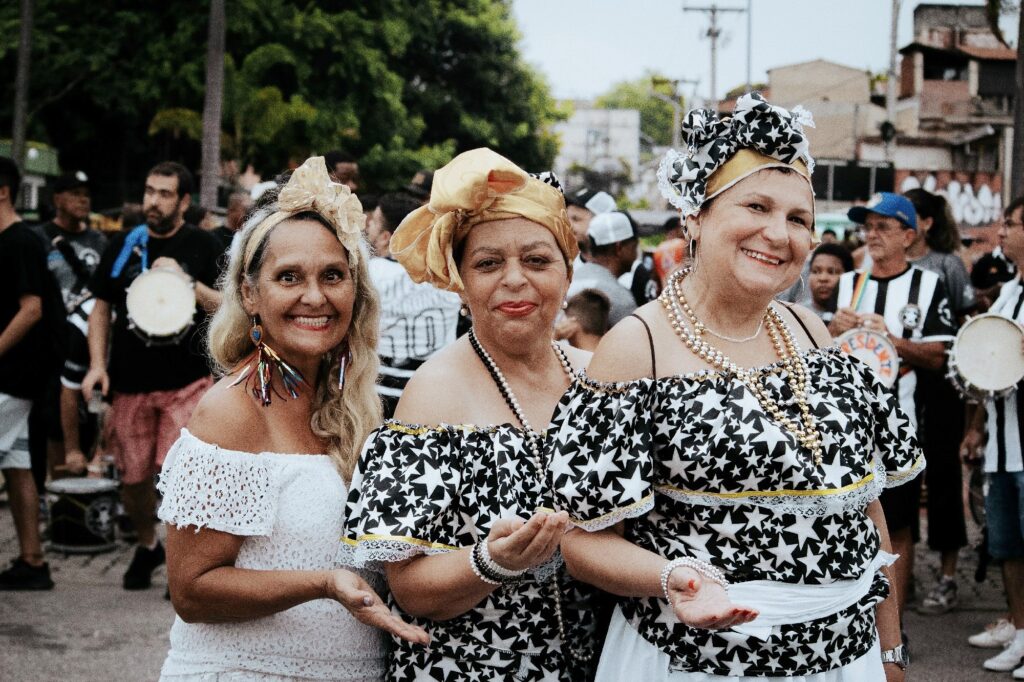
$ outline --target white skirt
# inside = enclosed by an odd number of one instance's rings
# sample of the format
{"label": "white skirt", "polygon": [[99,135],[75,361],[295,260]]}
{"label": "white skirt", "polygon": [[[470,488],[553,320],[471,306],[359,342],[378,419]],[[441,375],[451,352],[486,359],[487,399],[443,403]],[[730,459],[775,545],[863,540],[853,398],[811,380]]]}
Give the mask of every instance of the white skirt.
{"label": "white skirt", "polygon": [[646,682],[738,682],[746,680],[770,680],[774,682],[885,682],[885,677],[878,640],[871,649],[863,656],[842,667],[821,673],[799,676],[775,677],[747,676],[727,676],[698,672],[670,671],[671,656],[643,638],[626,620],[620,608],[616,607],[611,620],[598,667],[596,682],[621,682],[627,680],[642,680]]}

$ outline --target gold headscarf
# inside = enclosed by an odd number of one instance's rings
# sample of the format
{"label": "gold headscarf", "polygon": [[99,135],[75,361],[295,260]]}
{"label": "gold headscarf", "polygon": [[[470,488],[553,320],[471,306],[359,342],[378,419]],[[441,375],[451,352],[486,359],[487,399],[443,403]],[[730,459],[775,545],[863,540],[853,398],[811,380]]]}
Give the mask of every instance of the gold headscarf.
{"label": "gold headscarf", "polygon": [[507,159],[489,149],[481,148],[462,153],[434,174],[429,204],[409,213],[390,239],[390,251],[415,282],[428,282],[439,288],[455,291],[464,290],[452,252],[475,225],[498,220],[521,217],[543,226],[553,234],[571,272],[572,264],[578,253],[578,247],[569,223],[562,194],[557,188],[531,176]]}
{"label": "gold headscarf", "polygon": [[294,171],[277,197],[278,211],[270,215],[256,227],[246,243],[242,272],[247,272],[255,252],[270,230],[284,220],[301,212],[312,211],[323,216],[331,223],[340,242],[347,252],[350,267],[355,268],[359,258],[359,246],[366,219],[360,202],[347,186],[332,182],[327,172],[324,157],[310,157]]}

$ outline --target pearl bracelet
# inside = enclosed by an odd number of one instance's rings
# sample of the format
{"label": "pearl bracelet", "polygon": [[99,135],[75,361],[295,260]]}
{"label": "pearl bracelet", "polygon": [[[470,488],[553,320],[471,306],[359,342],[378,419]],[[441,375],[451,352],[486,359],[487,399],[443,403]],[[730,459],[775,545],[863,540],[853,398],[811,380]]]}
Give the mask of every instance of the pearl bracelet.
{"label": "pearl bracelet", "polygon": [[671,606],[672,602],[668,589],[668,582],[671,574],[677,567],[688,567],[694,570],[702,576],[722,586],[728,594],[729,584],[724,573],[718,568],[706,562],[689,557],[682,557],[667,562],[660,573],[660,582],[663,594]]}
{"label": "pearl bracelet", "polygon": [[528,568],[517,570],[508,569],[502,566],[493,560],[489,552],[489,542],[485,539],[478,543],[480,560],[483,568],[490,574],[497,576],[503,579],[515,579],[520,577],[527,572]]}
{"label": "pearl bracelet", "polygon": [[487,571],[486,567],[481,564],[481,559],[479,555],[479,549],[482,543],[477,543],[473,548],[469,557],[469,563],[472,571],[477,578],[488,585],[496,586],[501,585],[503,581],[496,576],[491,576]]}

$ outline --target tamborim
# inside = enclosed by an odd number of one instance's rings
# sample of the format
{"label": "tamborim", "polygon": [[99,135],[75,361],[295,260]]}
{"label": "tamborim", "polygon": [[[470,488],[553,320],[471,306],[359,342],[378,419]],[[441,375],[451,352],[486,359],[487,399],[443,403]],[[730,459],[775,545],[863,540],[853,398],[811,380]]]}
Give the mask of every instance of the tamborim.
{"label": "tamborim", "polygon": [[1024,352],[1022,348],[1024,333],[1016,322],[996,314],[986,313],[969,319],[960,329],[949,352],[948,377],[965,398],[982,401],[990,398],[1004,396],[1014,391],[1017,385],[1024,377]]}
{"label": "tamborim", "polygon": [[115,546],[115,524],[117,501],[117,484],[112,480],[95,478],[66,478],[53,481],[46,485],[48,491],[57,497],[50,510],[50,546],[52,550],[70,553],[96,553],[112,550]]}
{"label": "tamborim", "polygon": [[845,352],[857,358],[869,366],[877,375],[880,381],[887,387],[892,387],[898,378],[900,362],[896,349],[886,334],[871,330],[860,328],[850,330],[842,334],[836,339],[840,348]]}
{"label": "tamborim", "polygon": [[191,281],[185,274],[166,268],[158,268],[145,271],[132,282],[127,291],[126,303],[129,327],[149,345],[170,345],[179,341],[192,325],[196,307],[195,291]]}

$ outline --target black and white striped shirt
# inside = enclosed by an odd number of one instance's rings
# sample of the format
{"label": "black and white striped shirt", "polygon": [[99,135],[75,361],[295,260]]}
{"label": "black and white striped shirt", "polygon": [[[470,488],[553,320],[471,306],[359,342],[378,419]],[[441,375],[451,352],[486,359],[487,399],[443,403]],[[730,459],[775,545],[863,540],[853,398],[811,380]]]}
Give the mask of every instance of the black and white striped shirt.
{"label": "black and white striped shirt", "polygon": [[[945,290],[940,277],[935,273],[908,264],[908,269],[899,275],[885,278],[871,277],[856,312],[861,313],[876,313],[884,318],[888,330],[893,336],[909,339],[919,339],[926,336],[954,334],[955,326]],[[895,387],[901,406],[917,428],[917,414],[914,396],[917,384],[916,373],[913,368],[901,361],[900,373]],[[848,272],[841,276],[838,291],[838,307],[849,307],[859,272]]]}
{"label": "black and white striped shirt", "polygon": [[[1009,472],[1018,472],[1024,470],[1024,460],[1022,460],[1022,445],[1024,445],[1024,400],[1020,400],[1020,392],[1016,391],[1008,396],[986,400],[988,438],[986,443],[984,468],[986,473]],[[1024,287],[1019,276],[1002,285],[999,296],[988,312],[1001,315],[1020,323],[1024,322]]]}

